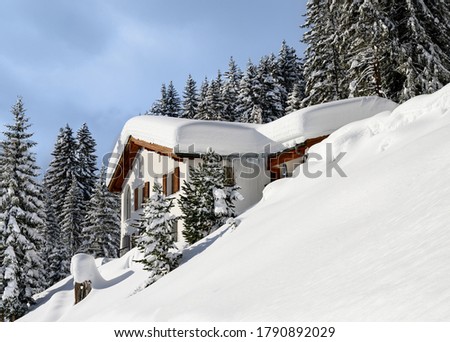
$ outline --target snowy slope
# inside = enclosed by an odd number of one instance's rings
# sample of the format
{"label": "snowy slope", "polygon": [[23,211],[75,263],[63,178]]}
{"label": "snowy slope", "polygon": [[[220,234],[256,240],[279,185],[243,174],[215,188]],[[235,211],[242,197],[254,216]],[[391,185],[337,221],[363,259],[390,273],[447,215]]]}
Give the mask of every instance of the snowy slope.
{"label": "snowy slope", "polygon": [[[145,280],[145,273],[131,262],[131,254],[100,267],[100,273],[111,285],[94,291],[82,302],[73,308],[69,290],[57,292],[43,304],[21,320],[108,321],[312,321],[360,321],[364,320],[427,321],[450,320],[450,119],[450,85],[435,94],[418,97],[388,112],[343,127],[309,152],[323,152],[327,143],[332,143],[333,153],[347,152],[340,165],[348,177],[306,178],[300,168],[296,178],[277,181],[267,187],[262,201],[240,217],[241,223],[235,230],[222,229],[187,251],[186,261],[176,270],[142,292],[129,296]],[[325,162],[312,159],[306,164],[310,172],[325,169]]]}

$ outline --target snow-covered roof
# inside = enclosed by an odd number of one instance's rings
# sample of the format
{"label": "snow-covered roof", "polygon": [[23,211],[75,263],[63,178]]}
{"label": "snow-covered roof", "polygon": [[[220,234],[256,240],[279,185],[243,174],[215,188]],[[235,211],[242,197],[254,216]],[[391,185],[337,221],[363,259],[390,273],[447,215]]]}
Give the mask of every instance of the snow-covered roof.
{"label": "snow-covered roof", "polygon": [[270,139],[255,129],[259,125],[216,121],[197,120],[147,115],[130,118],[126,123],[122,131],[118,143],[122,145],[127,143],[129,136],[155,144],[171,148],[176,152],[181,153],[205,153],[210,147],[219,154],[224,155],[235,153],[253,152],[258,153],[263,152],[263,146],[272,142]]}
{"label": "snow-covered roof", "polygon": [[386,99],[374,96],[369,97],[360,97],[331,102],[313,106],[296,111],[277,120],[260,126],[256,129],[267,137],[285,148],[290,147],[303,142],[308,139],[328,135],[343,126],[349,123],[367,118],[381,112],[394,110],[399,104]]}
{"label": "snow-covered roof", "polygon": [[210,148],[222,155],[229,155],[239,153],[264,153],[269,144],[271,152],[278,152],[295,145],[303,142],[307,139],[327,135],[339,128],[351,122],[363,119],[384,111],[391,111],[398,105],[389,100],[378,97],[360,97],[326,103],[309,107],[296,111],[270,123],[264,124],[253,124],[185,119],[145,115],[134,117],[127,121],[116,144],[109,162],[107,183],[109,183],[125,147],[130,137],[171,149],[174,154],[192,153],[199,154],[204,153]]}

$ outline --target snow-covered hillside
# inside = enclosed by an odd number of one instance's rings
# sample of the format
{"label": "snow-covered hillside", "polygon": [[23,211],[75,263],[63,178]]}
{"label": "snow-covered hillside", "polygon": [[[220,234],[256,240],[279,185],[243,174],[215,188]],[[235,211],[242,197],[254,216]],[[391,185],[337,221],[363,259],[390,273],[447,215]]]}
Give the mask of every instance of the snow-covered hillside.
{"label": "snow-covered hillside", "polygon": [[[417,97],[398,107],[391,113],[385,112],[368,119],[345,126],[310,151],[323,154],[327,143],[331,143],[334,155],[347,152],[339,164],[348,176],[306,178],[301,167],[296,178],[277,181],[267,187],[262,201],[240,217],[241,224],[233,230],[224,228],[187,250],[184,263],[177,269],[150,287],[133,295],[147,275],[133,261],[133,252],[98,269],[106,281],[78,305],[73,306],[72,279],[68,278],[42,294],[41,304],[21,321],[57,320],[70,321],[295,321],[341,321],[384,320],[407,321],[450,320],[450,85],[435,94]],[[325,162],[311,158],[306,166],[310,172],[326,169]]]}

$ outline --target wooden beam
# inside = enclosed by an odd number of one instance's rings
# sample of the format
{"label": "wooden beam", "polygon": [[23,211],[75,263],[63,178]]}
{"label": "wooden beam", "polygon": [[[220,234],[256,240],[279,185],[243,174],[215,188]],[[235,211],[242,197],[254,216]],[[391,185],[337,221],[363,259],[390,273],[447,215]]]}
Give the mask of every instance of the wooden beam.
{"label": "wooden beam", "polygon": [[134,160],[136,157],[139,149],[143,148],[149,151],[152,151],[161,155],[167,156],[179,162],[183,162],[183,159],[175,154],[172,148],[156,144],[150,143],[140,139],[135,138],[130,136],[125,146],[121,156],[114,170],[114,172],[110,182],[108,186],[109,191],[114,192],[121,192],[123,184],[128,175],[128,174],[132,167]]}
{"label": "wooden beam", "polygon": [[130,139],[131,143],[132,143],[149,151],[152,151],[162,155],[168,156],[178,161],[179,161],[183,160],[173,152],[173,149],[168,147],[152,143],[147,142],[143,140],[134,138],[135,137],[131,137]]}
{"label": "wooden beam", "polygon": [[127,142],[117,165],[115,169],[110,183],[108,188],[112,192],[121,192],[123,183],[128,174],[140,148],[141,147],[131,142],[131,136]]}

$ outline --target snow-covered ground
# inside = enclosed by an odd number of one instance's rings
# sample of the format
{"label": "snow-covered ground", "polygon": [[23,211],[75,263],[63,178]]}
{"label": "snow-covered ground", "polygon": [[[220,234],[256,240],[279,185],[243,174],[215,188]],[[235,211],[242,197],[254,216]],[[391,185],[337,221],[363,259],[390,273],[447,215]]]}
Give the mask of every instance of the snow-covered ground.
{"label": "snow-covered ground", "polygon": [[417,97],[389,112],[345,126],[309,151],[324,154],[327,143],[332,143],[333,155],[348,152],[338,163],[347,176],[308,178],[304,176],[304,166],[311,172],[325,169],[325,162],[313,158],[297,172],[297,177],[274,182],[267,187],[261,202],[239,217],[240,223],[234,230],[224,227],[186,251],[183,263],[180,267],[143,291],[133,294],[146,278],[145,272],[133,262],[134,252],[98,267],[103,280],[79,305],[73,306],[72,278],[68,278],[41,294],[40,305],[21,321],[256,321],[450,321],[450,85],[435,94]]}

